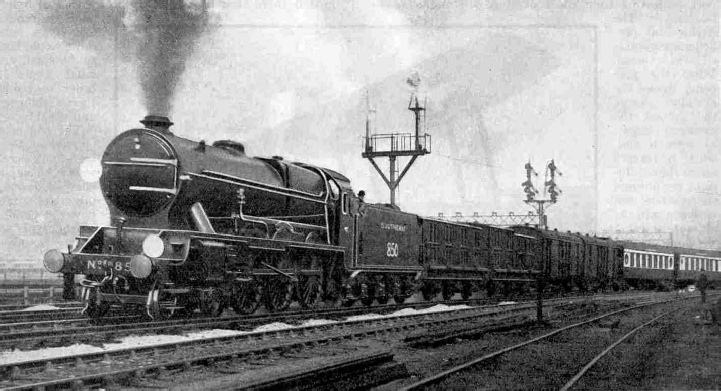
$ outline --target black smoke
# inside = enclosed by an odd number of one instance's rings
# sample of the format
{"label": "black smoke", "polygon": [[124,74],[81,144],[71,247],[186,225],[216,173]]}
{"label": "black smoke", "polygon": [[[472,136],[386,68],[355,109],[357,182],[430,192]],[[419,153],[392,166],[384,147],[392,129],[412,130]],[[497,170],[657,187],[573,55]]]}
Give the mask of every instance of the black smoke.
{"label": "black smoke", "polygon": [[44,28],[56,35],[68,44],[91,50],[110,60],[129,62],[136,64],[144,102],[148,113],[170,116],[174,92],[185,70],[187,61],[197,47],[199,39],[208,29],[208,15],[204,2],[190,4],[183,0],[147,0],[107,1],[68,0],[45,3],[40,10],[39,21]]}
{"label": "black smoke", "polygon": [[136,13],[135,23],[130,27],[138,38],[137,54],[139,77],[144,95],[145,103],[149,113],[164,115],[170,114],[174,92],[186,67],[186,62],[197,46],[197,42],[208,26],[207,12],[200,6],[189,6],[182,0],[135,0],[132,5]]}

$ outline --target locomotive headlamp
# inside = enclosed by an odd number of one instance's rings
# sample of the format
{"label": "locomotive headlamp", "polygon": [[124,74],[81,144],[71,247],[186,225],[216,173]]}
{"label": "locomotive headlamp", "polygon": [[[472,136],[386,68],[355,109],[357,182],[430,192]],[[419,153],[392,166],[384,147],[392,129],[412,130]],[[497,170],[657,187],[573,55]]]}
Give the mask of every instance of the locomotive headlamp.
{"label": "locomotive headlamp", "polygon": [[153,267],[153,263],[151,259],[144,255],[136,255],[131,258],[130,263],[130,272],[133,277],[140,278],[147,278],[151,274]]}
{"label": "locomotive headlamp", "polygon": [[64,265],[64,255],[60,251],[56,250],[50,250],[44,255],[43,262],[44,266],[49,272],[56,273],[60,272]]}
{"label": "locomotive headlamp", "polygon": [[143,241],[142,245],[143,253],[149,257],[154,258],[158,258],[164,253],[165,243],[158,235],[154,234],[149,236]]}

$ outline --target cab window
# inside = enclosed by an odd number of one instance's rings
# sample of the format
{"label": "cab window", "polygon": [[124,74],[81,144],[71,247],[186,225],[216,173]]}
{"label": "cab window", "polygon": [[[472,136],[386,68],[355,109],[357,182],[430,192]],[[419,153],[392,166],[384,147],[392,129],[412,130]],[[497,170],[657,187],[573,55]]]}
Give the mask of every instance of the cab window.
{"label": "cab window", "polygon": [[348,194],[344,192],[342,195],[342,213],[344,214],[348,214],[349,210],[349,199]]}

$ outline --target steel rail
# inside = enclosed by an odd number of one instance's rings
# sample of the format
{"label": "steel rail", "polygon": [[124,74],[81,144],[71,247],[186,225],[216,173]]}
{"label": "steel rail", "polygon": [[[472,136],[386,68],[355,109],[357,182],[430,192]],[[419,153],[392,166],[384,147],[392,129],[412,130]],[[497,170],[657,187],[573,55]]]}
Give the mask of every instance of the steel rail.
{"label": "steel rail", "polygon": [[[28,361],[0,366],[0,387],[8,390],[62,386],[82,387],[88,384],[125,376],[138,372],[142,373],[167,368],[189,368],[190,364],[218,361],[234,357],[250,357],[267,352],[293,351],[306,346],[317,346],[396,331],[414,329],[451,322],[455,319],[449,312],[442,312],[385,318],[357,320],[320,325],[308,326],[197,340],[166,343],[149,346],[127,348],[118,350]],[[100,372],[89,374],[68,373],[60,374],[56,372],[56,378],[48,379],[44,371],[61,369],[72,371],[75,366],[80,371],[91,368]],[[499,315],[498,311],[489,313],[477,313],[475,317],[489,317]],[[121,361],[126,368],[120,369],[117,361]],[[102,362],[107,363],[102,365],[113,367],[106,369],[100,368]],[[171,358],[179,352],[181,358]],[[512,309],[501,307],[506,313]]]}
{"label": "steel rail", "polygon": [[[230,358],[245,357],[256,353],[297,349],[304,346],[313,346],[399,331],[403,331],[475,318],[492,317],[519,311],[525,311],[535,306],[526,304],[517,306],[497,306],[495,311],[487,312],[490,308],[475,308],[476,314],[460,316],[454,311],[418,314],[407,316],[400,315],[376,319],[355,320],[328,324],[297,327],[286,329],[210,338],[199,340],[173,342],[94,353],[88,353],[6,364],[0,367],[0,387],[15,389],[62,385],[79,386],[120,377],[140,371],[163,370],[170,367],[185,369],[192,363],[203,363]],[[100,371],[92,374],[73,373],[66,375],[54,371],[72,371],[76,367],[82,372],[85,368]],[[57,377],[48,380],[47,370],[53,371]],[[117,359],[129,368],[117,369]],[[103,369],[106,365],[114,368]]]}
{"label": "steel rail", "polygon": [[[87,323],[90,318],[83,318],[30,323],[0,324],[0,346],[7,346],[16,343],[22,343],[26,346],[31,341],[35,343],[49,339],[56,340],[60,337],[77,336],[81,340],[88,340],[102,335],[111,334],[115,337],[131,333],[167,331],[175,329],[187,330],[208,327],[228,327],[239,330],[248,329],[270,322],[295,322],[312,317],[324,317],[335,318],[379,312],[384,313],[409,308],[423,309],[440,304],[447,304],[456,305],[469,304],[473,301],[445,301],[441,302],[429,302],[411,303],[399,305],[392,304],[388,305],[365,307],[335,307],[310,310],[253,315],[244,315],[222,318],[200,318],[180,319],[157,321],[112,323],[103,325],[57,328],[63,324]],[[471,307],[459,311],[473,311],[481,309],[496,308],[497,304],[487,304],[481,306]],[[137,317],[114,317],[107,321],[128,320],[138,319]],[[529,302],[519,302],[515,305],[534,305]],[[23,330],[14,332],[9,330],[19,328]],[[45,326],[39,330],[37,326]],[[553,301],[566,299],[553,299]]]}
{"label": "steel rail", "polygon": [[[396,331],[414,329],[474,318],[494,317],[512,312],[525,311],[534,306],[525,305],[515,308],[508,306],[495,307],[496,311],[482,312],[493,308],[476,308],[476,314],[459,316],[452,311],[406,315],[339,322],[327,324],[297,327],[285,329],[209,338],[198,340],[173,342],[94,353],[85,353],[68,356],[48,358],[7,364],[0,366],[0,387],[24,387],[16,384],[1,384],[3,379],[8,380],[25,378],[27,374],[52,368],[70,368],[79,363],[81,367],[87,367],[89,363],[110,362],[116,357],[124,361],[131,360],[141,354],[152,357],[153,364],[142,366],[144,371],[156,368],[185,366],[187,362],[199,362],[233,356],[243,356],[260,352],[293,349],[307,345],[312,346],[330,342],[354,339]],[[83,382],[105,377],[115,377],[123,373],[131,373],[139,369],[135,367],[125,370],[114,370],[82,378]],[[193,349],[191,357],[184,355],[182,359],[175,362],[158,362],[158,358],[185,349]],[[80,378],[71,376],[65,379],[54,379],[44,384],[48,386],[56,386],[60,384],[68,384]],[[202,348],[219,350],[223,353],[202,353]],[[39,387],[39,383],[34,383],[28,387]],[[253,341],[252,345],[251,349],[246,346]],[[269,342],[278,339],[282,341]],[[230,344],[236,344],[235,349]]]}
{"label": "steel rail", "polygon": [[0,326],[4,326],[8,324],[40,320],[46,321],[51,319],[56,320],[71,318],[83,318],[88,319],[88,317],[80,314],[80,309],[83,307],[71,307],[69,308],[64,308],[51,310],[25,311],[17,311],[2,313],[0,313]]}
{"label": "steel rail", "polygon": [[653,319],[637,327],[608,347],[596,356],[587,364],[570,380],[559,390],[562,391],[567,391],[579,380],[583,377],[583,375],[601,359],[618,345],[638,331],[664,317],[678,310],[679,309],[674,309],[656,317]]}
{"label": "steel rail", "polygon": [[[470,305],[475,304],[479,306],[458,310],[460,312],[475,311],[495,308],[498,303],[488,304],[491,300],[481,299],[473,299],[465,301],[452,300],[412,303],[354,307],[333,307],[309,310],[253,315],[244,315],[222,318],[199,318],[136,322],[127,322],[138,318],[119,317],[108,319],[110,324],[90,326],[58,327],[62,323],[68,324],[81,323],[83,319],[49,322],[36,322],[30,329],[25,325],[20,324],[10,325],[0,325],[0,330],[26,327],[21,331],[14,332],[10,330],[0,333],[0,346],[14,346],[18,344],[27,347],[29,343],[39,343],[47,340],[63,342],[58,337],[77,337],[78,342],[92,340],[111,334],[115,337],[132,333],[167,331],[177,329],[184,330],[211,327],[217,328],[228,327],[238,330],[247,330],[268,322],[294,322],[311,317],[327,317],[334,318],[365,314],[378,311],[382,313],[408,308],[426,308],[440,304],[456,305],[465,304]],[[608,296],[603,295],[593,297],[585,296],[561,297],[544,300],[548,303],[561,302],[568,300],[583,300],[592,298],[596,300],[622,300],[637,299],[648,295],[624,295]],[[520,306],[535,307],[535,303],[530,300],[516,302],[511,306]],[[39,330],[38,326],[46,326]],[[118,323],[118,319],[125,322]]]}
{"label": "steel rail", "polygon": [[[289,312],[253,315],[244,315],[222,318],[197,318],[151,321],[128,323],[112,323],[103,325],[70,327],[57,329],[63,324],[87,323],[92,320],[88,317],[66,320],[60,320],[26,323],[0,324],[0,343],[0,347],[17,342],[41,341],[45,339],[56,339],[60,336],[67,336],[80,335],[84,340],[96,335],[102,335],[110,333],[114,335],[151,331],[197,328],[210,327],[232,327],[236,329],[249,328],[270,322],[292,322],[311,317],[334,317],[358,315],[366,314],[370,312],[388,312],[408,308],[423,308],[445,303],[436,302],[430,303],[425,302],[400,305],[388,305],[372,307],[360,307],[350,308],[336,307],[317,310],[304,310]],[[125,317],[107,318],[108,321],[129,319]],[[21,328],[24,331],[12,332],[8,330]],[[38,329],[38,325],[47,327]]]}
{"label": "steel rail", "polygon": [[666,300],[656,301],[618,310],[593,318],[589,320],[566,326],[551,332],[529,340],[494,352],[466,363],[462,364],[439,373],[402,388],[400,390],[415,390],[423,387],[443,380],[449,376],[488,360],[502,355],[509,352],[553,336],[565,331],[591,323],[595,322],[610,316],[629,311],[654,305],[672,302],[678,299]]}

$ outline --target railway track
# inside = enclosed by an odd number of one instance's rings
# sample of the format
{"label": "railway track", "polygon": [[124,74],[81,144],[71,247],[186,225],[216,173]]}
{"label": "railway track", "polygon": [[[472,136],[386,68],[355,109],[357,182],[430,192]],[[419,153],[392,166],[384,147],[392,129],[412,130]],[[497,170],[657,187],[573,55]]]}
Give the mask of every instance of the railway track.
{"label": "railway track", "polygon": [[13,324],[18,324],[19,327],[24,327],[26,323],[32,323],[46,321],[68,320],[75,319],[79,319],[84,318],[87,322],[87,316],[79,314],[82,307],[67,307],[65,308],[47,310],[19,310],[0,312],[0,330]]}
{"label": "railway track", "polygon": [[337,319],[371,313],[385,314],[407,308],[421,309],[440,304],[459,305],[470,304],[470,301],[459,302],[448,301],[429,303],[415,303],[399,305],[392,304],[370,307],[354,307],[350,308],[336,307],[320,310],[305,310],[255,315],[247,315],[216,318],[202,318],[176,319],[161,321],[140,321],[140,317],[125,317],[119,316],[107,319],[107,324],[91,325],[87,316],[71,319],[28,323],[0,324],[0,347],[5,348],[28,350],[35,346],[61,346],[67,342],[78,343],[88,343],[101,342],[132,334],[153,334],[187,332],[197,330],[218,328],[243,331],[249,331],[259,326],[270,323],[279,323],[296,324],[310,318]]}
{"label": "railway track", "polygon": [[[466,373],[476,372],[483,364],[496,360],[505,355],[528,346],[580,327],[596,323],[608,318],[631,311],[645,309],[654,306],[678,302],[677,298],[662,300],[653,300],[630,307],[612,311],[605,314],[569,325],[513,345],[499,349],[480,357],[449,368],[443,371],[424,378],[404,387],[393,387],[405,390],[414,390],[431,388],[436,389],[442,389],[451,384],[449,378],[456,379]],[[564,385],[563,389],[568,390],[592,367],[610,351],[635,333],[679,309],[674,308],[635,328],[621,337],[605,348],[602,352],[592,359],[581,369]],[[682,298],[685,299],[695,299],[695,296]],[[497,374],[501,370],[497,368],[493,372]]]}
{"label": "railway track", "polygon": [[[0,305],[0,316],[7,313],[11,313],[19,311],[32,311],[33,306],[22,304],[12,304],[10,305]],[[73,308],[81,308],[81,303],[77,302],[58,302],[56,303],[47,304],[60,309]]]}
{"label": "railway track", "polygon": [[[311,318],[339,319],[350,316],[366,314],[370,312],[384,314],[407,308],[420,309],[440,304],[451,305],[489,305],[490,300],[473,299],[465,301],[451,300],[446,301],[380,305],[369,307],[335,307],[323,309],[303,310],[257,315],[248,315],[217,318],[197,318],[156,321],[143,320],[142,316],[125,316],[119,315],[103,319],[101,324],[96,324],[86,317],[72,312],[78,307],[49,311],[39,311],[25,314],[15,313],[20,322],[0,322],[0,348],[29,350],[37,346],[45,347],[62,346],[67,343],[87,343],[102,342],[133,334],[177,333],[210,328],[218,328],[247,331],[264,324],[278,322],[293,324]],[[638,299],[638,296],[610,295],[596,297],[597,300],[624,300],[629,298]],[[586,296],[573,296],[546,300],[576,300],[586,298]],[[532,306],[533,300],[518,303],[528,303]]]}
{"label": "railway track", "polygon": [[[353,320],[283,329],[243,333],[214,338],[169,343],[66,356],[59,358],[40,359],[7,365],[0,367],[1,378],[0,387],[13,389],[62,386],[79,387],[110,385],[120,381],[130,384],[142,378],[141,384],[147,384],[147,377],[153,378],[168,372],[185,371],[198,366],[206,367],[221,362],[239,362],[241,366],[260,357],[297,352],[307,349],[314,350],[306,354],[316,357],[329,355],[327,351],[314,351],[349,341],[362,340],[368,337],[454,323],[460,321],[480,320],[491,321],[496,317],[525,312],[532,313],[535,308],[534,303],[522,303],[517,305],[476,307],[451,311],[373,319]],[[558,305],[562,305],[567,299],[558,299]],[[248,379],[237,379],[242,383]],[[279,358],[273,362],[283,362]]]}
{"label": "railway track", "polygon": [[656,322],[660,319],[669,315],[679,310],[678,308],[666,312],[635,328],[610,345],[592,359],[571,378],[561,389],[561,391],[567,391],[573,387],[586,373],[604,357],[616,347],[630,337],[642,329]]}

